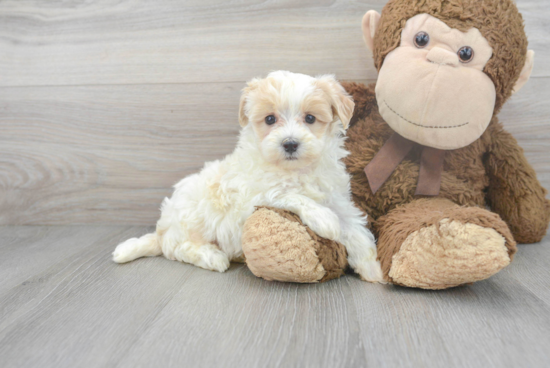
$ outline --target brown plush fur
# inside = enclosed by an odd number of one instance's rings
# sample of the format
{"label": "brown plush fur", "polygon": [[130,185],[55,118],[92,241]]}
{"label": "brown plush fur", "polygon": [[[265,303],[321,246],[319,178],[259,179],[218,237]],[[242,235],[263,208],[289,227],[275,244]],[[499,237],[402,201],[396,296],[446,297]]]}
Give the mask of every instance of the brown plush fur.
{"label": "brown plush fur", "polygon": [[[352,176],[351,188],[356,205],[369,214],[373,232],[379,239],[378,250],[384,273],[388,281],[393,258],[409,234],[424,227],[438,224],[443,218],[494,229],[505,238],[510,257],[515,253],[515,241],[530,243],[540,241],[545,234],[550,220],[550,202],[545,197],[547,192],[539,183],[533,168],[529,165],[515,139],[503,129],[496,116],[504,103],[511,95],[515,83],[518,79],[526,59],[527,41],[522,18],[512,0],[391,0],[385,6],[375,35],[373,55],[376,67],[380,69],[387,54],[399,45],[402,30],[407,20],[418,14],[427,13],[443,21],[450,27],[465,31],[473,27],[477,28],[493,48],[493,55],[483,70],[495,84],[497,96],[493,118],[488,128],[478,140],[466,147],[446,152],[439,197],[421,200],[414,196],[418,177],[421,146],[414,148],[399,165],[385,184],[373,196],[363,170],[393,133],[378,112],[373,85],[368,87],[352,82],[344,86],[356,101],[356,112],[348,132],[347,149],[352,153],[345,160],[349,172]],[[506,222],[515,238],[498,216],[482,209],[487,205]]]}
{"label": "brown plush fur", "polygon": [[385,6],[374,39],[374,56],[375,66],[380,69],[387,54],[396,48],[401,40],[401,32],[405,25],[406,21],[417,14],[426,13],[440,19],[452,28],[465,31],[473,27],[477,28],[488,41],[493,49],[493,56],[487,64],[484,71],[492,80],[495,85],[497,94],[495,109],[497,113],[505,102],[511,95],[514,84],[518,79],[525,62],[528,42],[524,30],[523,19],[513,1],[509,0],[391,0]]}
{"label": "brown plush fur", "polygon": [[[531,243],[540,241],[545,234],[550,218],[550,202],[545,197],[547,192],[540,184],[533,169],[523,155],[523,151],[512,136],[504,130],[495,116],[486,131],[477,141],[466,147],[446,152],[439,197],[447,199],[462,206],[476,206],[483,207],[488,205],[504,219],[518,242]],[[348,139],[345,147],[352,153],[344,160],[352,177],[351,187],[355,204],[369,215],[372,228],[378,236],[378,218],[388,213],[399,205],[411,202],[417,198],[414,194],[417,185],[421,147],[413,149],[374,196],[371,191],[363,170],[393,132],[380,115],[375,101],[374,84],[368,87],[355,83],[343,83],[346,89],[360,105],[365,106],[365,111],[357,111],[357,121],[348,129]]]}

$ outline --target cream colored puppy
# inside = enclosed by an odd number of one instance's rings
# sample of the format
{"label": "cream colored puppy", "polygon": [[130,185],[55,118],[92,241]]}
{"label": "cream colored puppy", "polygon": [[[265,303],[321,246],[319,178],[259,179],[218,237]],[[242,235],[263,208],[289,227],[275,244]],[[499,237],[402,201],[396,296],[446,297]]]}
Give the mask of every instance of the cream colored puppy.
{"label": "cream colored puppy", "polygon": [[173,196],[164,200],[155,232],[119,244],[113,254],[114,261],[120,263],[128,262],[140,257],[164,255],[168,259],[189,263],[207,269],[222,272],[229,268],[230,261],[242,257],[241,238],[244,223],[257,206],[270,206],[288,210],[298,214],[304,223],[320,236],[341,242],[347,248],[349,264],[365,281],[382,282],[382,273],[377,257],[374,237],[366,228],[366,219],[351,201],[349,176],[341,159],[349,153],[343,148],[345,130],[352,116],[354,104],[351,98],[332,76],[321,76],[317,78],[285,71],[271,72],[266,79],[253,79],[243,91],[240,103],[239,120],[242,127],[237,148],[223,160],[206,163],[201,172],[185,178],[176,184]]}

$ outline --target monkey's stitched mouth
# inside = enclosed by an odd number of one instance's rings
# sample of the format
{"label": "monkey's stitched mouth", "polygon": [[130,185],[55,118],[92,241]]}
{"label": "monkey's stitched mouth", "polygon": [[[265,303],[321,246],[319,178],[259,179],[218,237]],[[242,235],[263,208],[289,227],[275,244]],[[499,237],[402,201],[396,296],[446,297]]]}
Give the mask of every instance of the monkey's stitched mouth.
{"label": "monkey's stitched mouth", "polygon": [[464,126],[469,124],[469,122],[467,122],[463,124],[451,126],[428,126],[416,123],[409,120],[405,118],[390,107],[386,101],[384,99],[384,104],[395,114],[403,120],[413,125],[420,127],[432,129],[443,129],[456,128]]}

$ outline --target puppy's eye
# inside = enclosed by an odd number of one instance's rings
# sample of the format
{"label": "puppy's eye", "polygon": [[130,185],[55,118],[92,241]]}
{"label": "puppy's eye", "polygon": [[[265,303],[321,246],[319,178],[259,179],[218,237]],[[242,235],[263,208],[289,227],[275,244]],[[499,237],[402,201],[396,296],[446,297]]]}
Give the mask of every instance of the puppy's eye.
{"label": "puppy's eye", "polygon": [[430,39],[429,35],[425,32],[420,32],[416,34],[414,40],[414,44],[419,48],[423,48],[428,44]]}
{"label": "puppy's eye", "polygon": [[305,122],[309,124],[313,124],[316,120],[315,116],[308,114],[305,118]]}
{"label": "puppy's eye", "polygon": [[473,60],[474,56],[474,51],[471,47],[467,46],[464,47],[463,47],[458,51],[458,55],[461,62],[463,63],[467,63]]}
{"label": "puppy's eye", "polygon": [[270,115],[265,118],[265,121],[268,126],[269,125],[273,125],[277,120],[275,116],[274,115]]}

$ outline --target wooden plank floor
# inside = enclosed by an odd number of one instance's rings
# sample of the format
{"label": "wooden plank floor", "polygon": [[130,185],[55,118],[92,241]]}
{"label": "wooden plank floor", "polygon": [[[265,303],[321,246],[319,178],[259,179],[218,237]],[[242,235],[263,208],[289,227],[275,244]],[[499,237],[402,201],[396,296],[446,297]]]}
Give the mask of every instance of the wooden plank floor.
{"label": "wooden plank floor", "polygon": [[160,258],[147,258],[123,265],[111,263],[110,253],[119,241],[152,230],[143,226],[9,226],[0,228],[0,366],[7,367],[426,367],[548,367],[550,363],[550,268],[550,236],[540,244],[522,245],[513,264],[492,278],[470,286],[435,292],[364,283],[352,274],[324,284],[306,285],[267,282],[252,275],[244,265],[235,264],[224,275]]}

